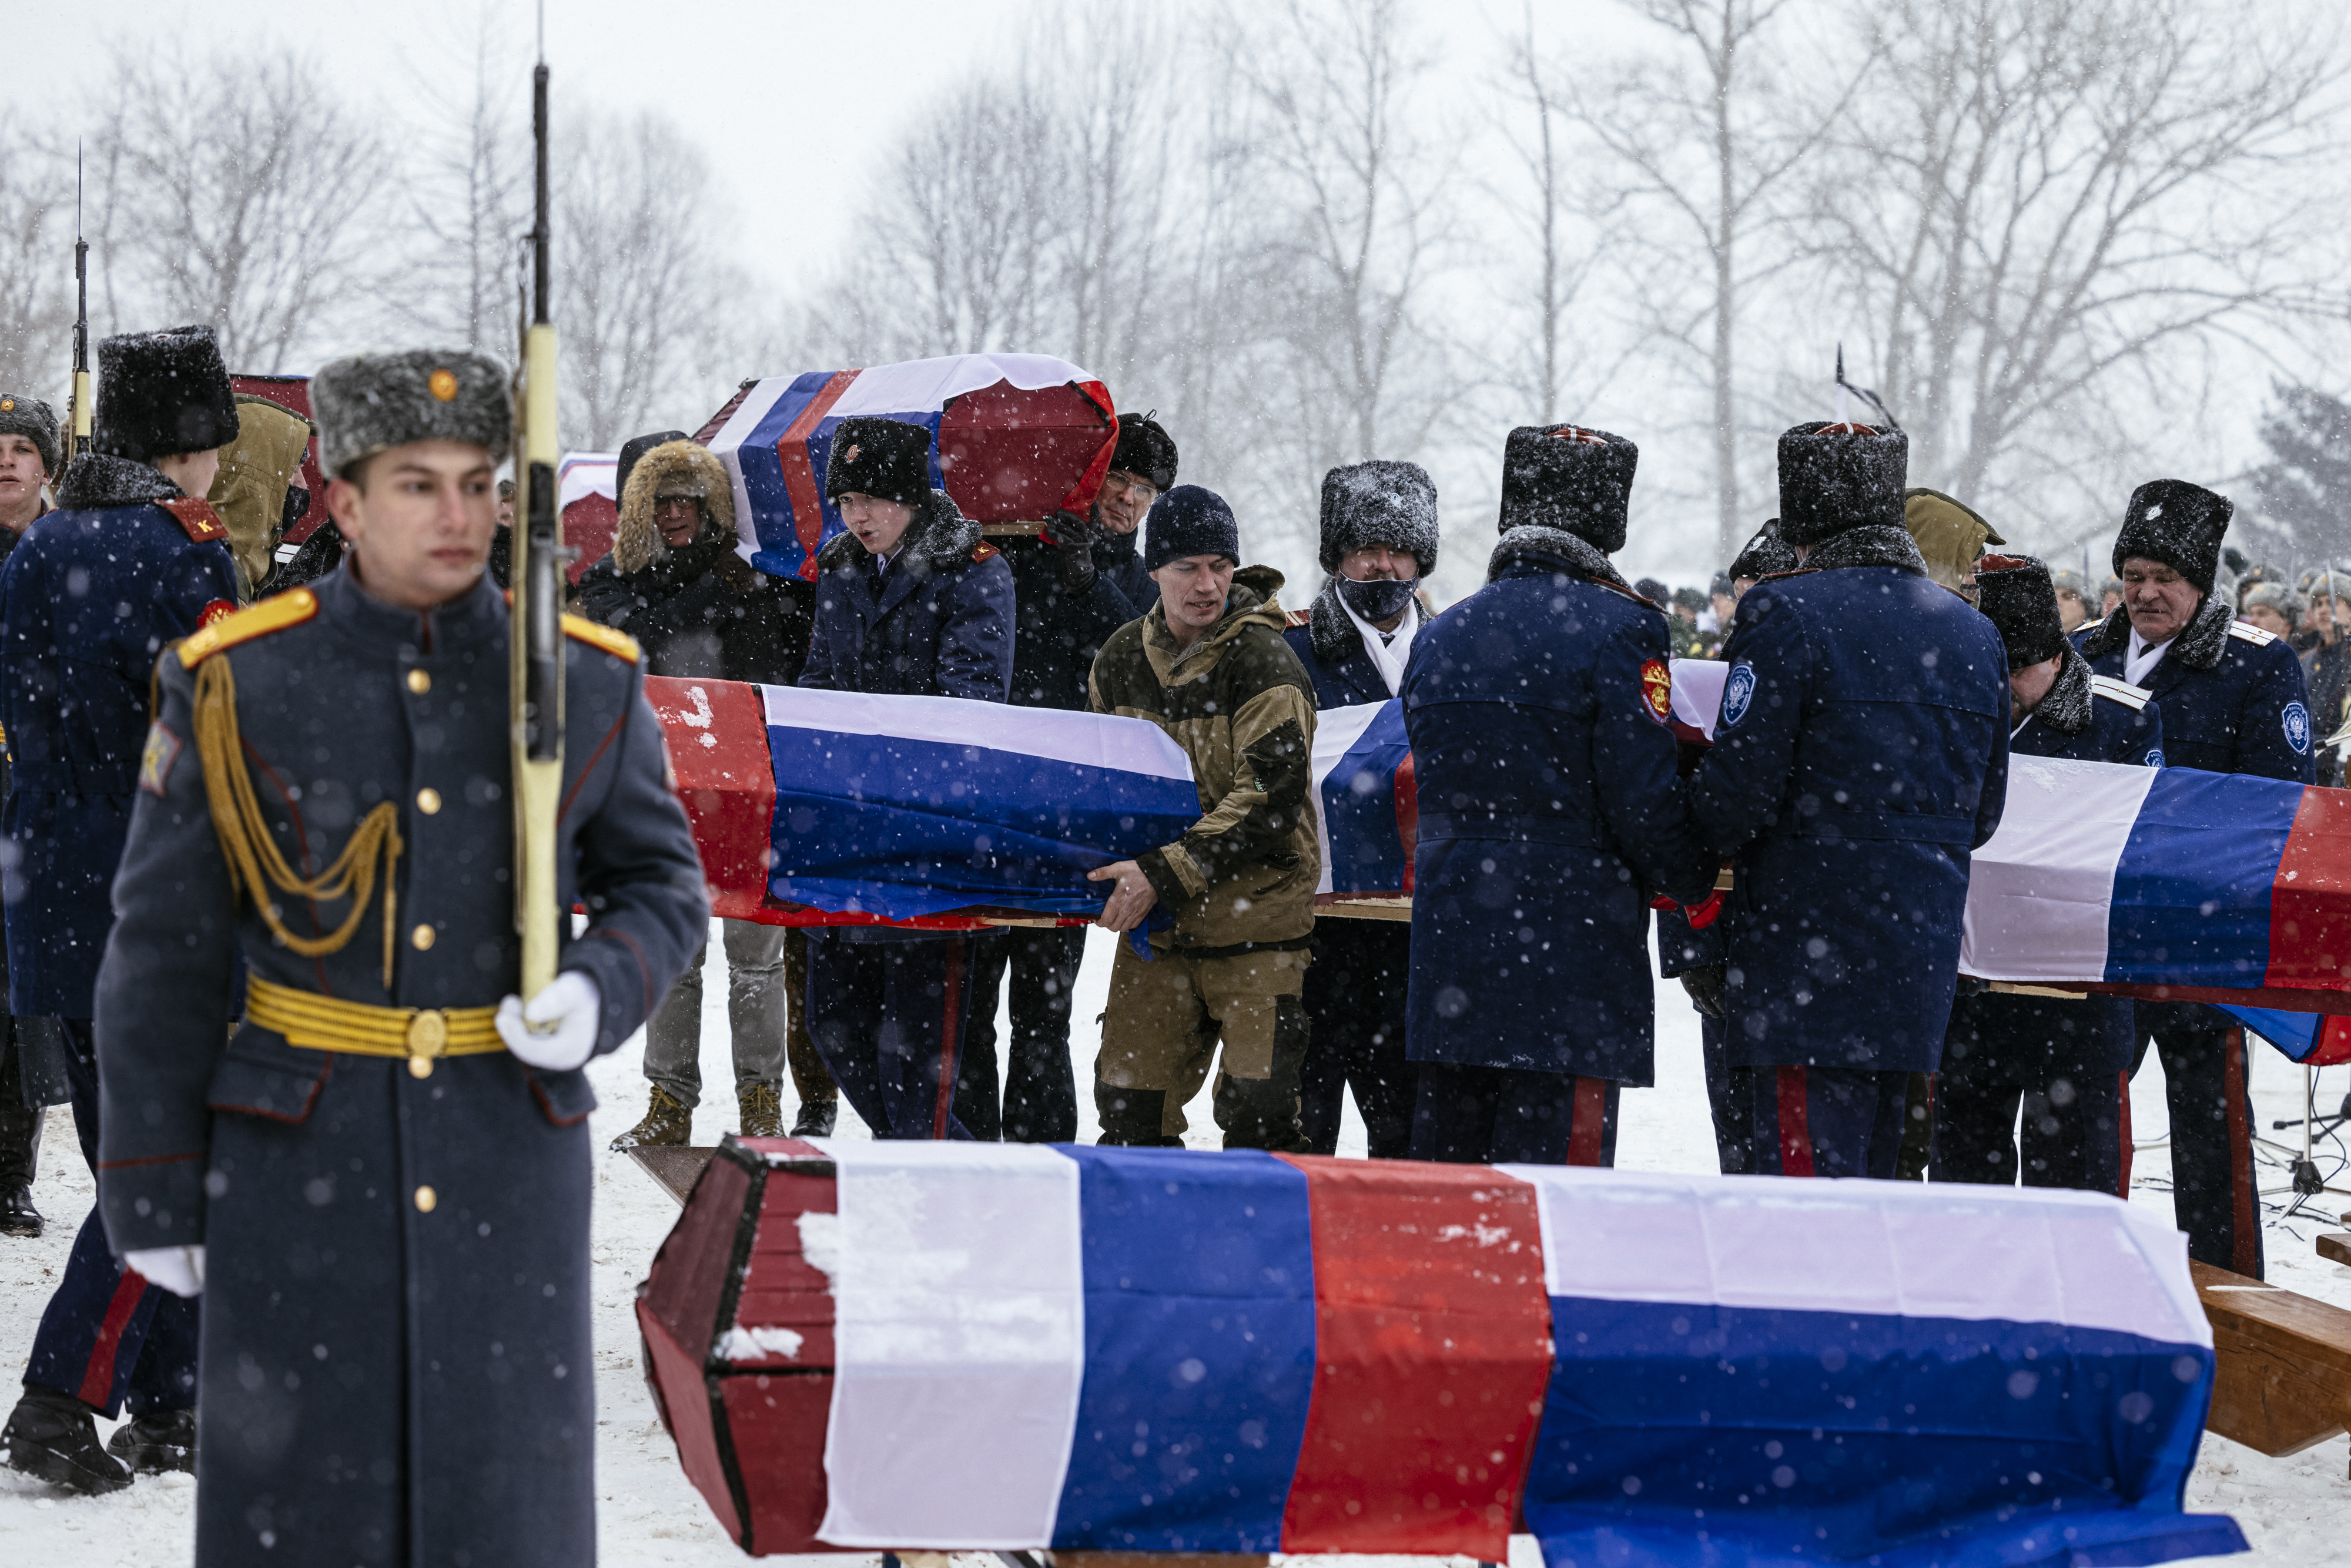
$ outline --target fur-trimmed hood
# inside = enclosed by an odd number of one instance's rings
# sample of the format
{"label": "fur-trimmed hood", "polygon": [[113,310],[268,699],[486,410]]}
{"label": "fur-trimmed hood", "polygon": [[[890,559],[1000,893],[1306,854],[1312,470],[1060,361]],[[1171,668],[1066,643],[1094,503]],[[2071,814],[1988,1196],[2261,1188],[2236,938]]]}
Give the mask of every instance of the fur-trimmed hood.
{"label": "fur-trimmed hood", "polygon": [[59,508],[93,508],[131,506],[182,497],[181,488],[159,471],[144,462],[92,451],[74,462],[56,493]]}
{"label": "fur-trimmed hood", "polygon": [[[1329,576],[1308,611],[1309,644],[1317,661],[1326,669],[1333,668],[1363,647],[1357,627],[1338,596],[1338,578]],[[1433,618],[1420,595],[1415,594],[1408,612],[1416,625],[1423,625]]]}
{"label": "fur-trimmed hood", "polygon": [[2029,716],[2067,736],[2078,734],[2090,724],[2093,716],[2092,669],[2082,651],[2068,646],[2058,676]]}
{"label": "fur-trimmed hood", "polygon": [[[901,541],[894,565],[924,577],[939,570],[959,570],[971,564],[973,553],[982,540],[981,526],[965,517],[945,490],[934,489],[915,512]],[[871,555],[852,534],[845,532],[825,546],[817,558],[820,570],[827,571],[864,563]]]}
{"label": "fur-trimmed hood", "polygon": [[685,439],[656,445],[640,459],[630,475],[622,500],[611,554],[618,570],[632,575],[663,561],[672,553],[659,528],[654,502],[664,489],[686,489],[701,497],[704,504],[703,533],[732,540],[737,533],[736,512],[731,483],[722,463],[705,447]]}
{"label": "fur-trimmed hood", "polygon": [[1663,613],[1665,609],[1635,591],[1601,550],[1576,534],[1544,525],[1520,524],[1505,531],[1489,558],[1488,582],[1497,580],[1506,568],[1520,559],[1540,556],[1565,561],[1577,574],[1616,589]]}
{"label": "fur-trimmed hood", "polygon": [[[2191,670],[2208,670],[2218,664],[2224,651],[2234,612],[2217,594],[2209,595],[2189,623],[2173,641],[2164,657]],[[2092,661],[2128,645],[2131,627],[2126,605],[2120,606],[2087,634],[2079,647],[2084,656]]]}

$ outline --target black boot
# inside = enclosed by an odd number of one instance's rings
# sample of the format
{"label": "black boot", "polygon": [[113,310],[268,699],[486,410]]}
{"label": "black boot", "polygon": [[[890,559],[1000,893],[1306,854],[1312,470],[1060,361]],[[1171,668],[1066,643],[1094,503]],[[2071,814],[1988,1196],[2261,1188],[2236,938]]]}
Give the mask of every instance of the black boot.
{"label": "black boot", "polygon": [[0,1235],[31,1238],[38,1238],[43,1232],[46,1222],[33,1202],[29,1182],[0,1187]]}
{"label": "black boot", "polygon": [[837,1121],[838,1099],[810,1100],[803,1098],[789,1134],[794,1137],[824,1137],[832,1135]]}
{"label": "black boot", "polygon": [[0,1447],[5,1447],[5,1462],[13,1469],[73,1492],[95,1494],[120,1490],[131,1484],[131,1475],[99,1445],[93,1410],[80,1401],[54,1390],[26,1384],[25,1393],[0,1433]]}
{"label": "black boot", "polygon": [[[45,1223],[32,1198],[39,1145],[46,1112],[24,1104],[21,1074],[16,1059],[19,1047],[12,1038],[0,1044],[0,1236],[39,1237]],[[0,1029],[8,1029],[6,1020],[0,1020]]]}
{"label": "black boot", "polygon": [[1184,1147],[1181,1138],[1166,1135],[1162,1129],[1165,1091],[1121,1088],[1097,1082],[1094,1090],[1101,1129],[1098,1145],[1148,1147]]}
{"label": "black boot", "polygon": [[1301,998],[1283,997],[1277,999],[1277,1019],[1270,1075],[1264,1079],[1242,1079],[1220,1071],[1213,1096],[1214,1116],[1225,1134],[1223,1147],[1284,1153],[1310,1153],[1311,1145],[1300,1128],[1300,1082],[1311,1030]]}
{"label": "black boot", "polygon": [[190,1408],[141,1415],[120,1427],[106,1445],[106,1451],[124,1464],[133,1474],[193,1473],[196,1437],[195,1412]]}

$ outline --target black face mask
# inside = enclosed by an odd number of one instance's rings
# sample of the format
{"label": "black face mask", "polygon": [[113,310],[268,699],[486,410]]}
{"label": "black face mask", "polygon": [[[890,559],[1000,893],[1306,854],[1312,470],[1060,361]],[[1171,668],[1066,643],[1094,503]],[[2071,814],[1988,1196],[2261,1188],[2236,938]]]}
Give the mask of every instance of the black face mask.
{"label": "black face mask", "polygon": [[1361,581],[1342,578],[1338,581],[1339,593],[1347,605],[1362,619],[1375,624],[1401,615],[1408,606],[1418,585],[1418,579],[1399,580],[1381,580]]}
{"label": "black face mask", "polygon": [[309,506],[310,493],[307,487],[298,486],[288,488],[283,507],[279,532],[280,538],[306,515]]}

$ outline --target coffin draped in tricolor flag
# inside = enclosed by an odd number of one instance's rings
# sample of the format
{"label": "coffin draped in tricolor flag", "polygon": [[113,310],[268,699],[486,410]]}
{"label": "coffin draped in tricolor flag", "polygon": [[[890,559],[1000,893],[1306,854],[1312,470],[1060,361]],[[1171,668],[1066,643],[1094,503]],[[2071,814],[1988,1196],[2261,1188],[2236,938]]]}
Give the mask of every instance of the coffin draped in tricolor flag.
{"label": "coffin draped in tricolor flag", "polygon": [[1521,1517],[1552,1566],[2144,1564],[2244,1548],[2232,1521],[2182,1511],[2215,1371],[2211,1335],[2176,1230],[2100,1194],[1865,1182],[1787,1183],[1549,1167],[1473,1167],[1175,1150],[729,1140],[690,1197],[638,1298],[651,1379],[688,1476],[738,1544],[758,1554],[834,1548],[1451,1553],[1499,1562]]}
{"label": "coffin draped in tricolor flag", "polygon": [[736,492],[737,527],[752,564],[775,575],[815,580],[817,552],[844,528],[835,506],[822,495],[834,429],[849,416],[879,416],[923,425],[933,432],[932,483],[947,493],[966,517],[984,524],[1049,522],[1056,509],[1088,515],[1116,446],[1116,426],[1111,396],[1102,382],[1076,365],[1045,355],[975,354],[896,363],[860,370],[817,371],[751,381],[714,420],[705,443],[728,471]]}

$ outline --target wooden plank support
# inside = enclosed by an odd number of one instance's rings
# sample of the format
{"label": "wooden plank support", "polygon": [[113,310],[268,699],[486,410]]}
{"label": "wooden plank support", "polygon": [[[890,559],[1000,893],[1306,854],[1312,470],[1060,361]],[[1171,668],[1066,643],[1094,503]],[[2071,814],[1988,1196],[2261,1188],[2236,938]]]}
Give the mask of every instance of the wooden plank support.
{"label": "wooden plank support", "polygon": [[2351,1429],[2351,1312],[2199,1262],[2191,1262],[2191,1275],[2213,1331],[2218,1369],[2207,1428],[2272,1457],[2291,1456]]}
{"label": "wooden plank support", "polygon": [[2316,1249],[2320,1257],[2340,1264],[2351,1265],[2351,1232],[2322,1233],[2316,1239]]}

